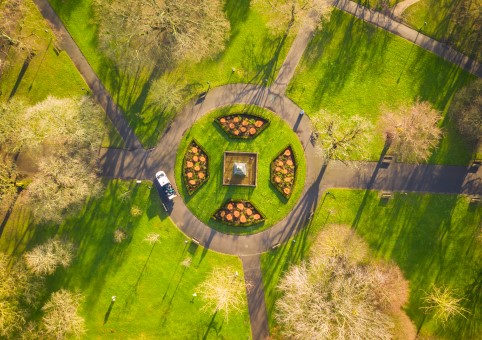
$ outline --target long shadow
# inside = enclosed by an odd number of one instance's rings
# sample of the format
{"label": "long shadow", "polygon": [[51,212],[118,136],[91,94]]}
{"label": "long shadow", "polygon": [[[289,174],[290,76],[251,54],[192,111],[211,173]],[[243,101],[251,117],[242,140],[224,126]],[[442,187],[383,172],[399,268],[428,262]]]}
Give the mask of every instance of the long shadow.
{"label": "long shadow", "polygon": [[386,154],[392,142],[388,139],[386,139],[385,143],[378,161],[373,173],[367,185],[367,190],[366,190],[362,201],[356,214],[355,218],[352,223],[352,229],[356,229],[360,220],[361,216],[363,212],[369,196],[370,195],[369,191],[373,188],[379,171],[382,167],[384,157]]}
{"label": "long shadow", "polygon": [[105,325],[107,322],[109,318],[113,307],[115,302],[113,301],[112,300],[107,311],[104,316],[104,319],[103,324]]}
{"label": "long shadow", "polygon": [[33,54],[29,54],[25,59],[21,69],[14,85],[9,95],[9,99],[11,99],[15,94],[25,74],[32,59],[34,55]]}
{"label": "long shadow", "polygon": [[205,333],[204,334],[202,339],[205,340],[208,338],[209,333],[212,327],[213,328],[216,330],[216,333],[219,333],[219,331],[216,327],[217,323],[215,322],[215,318],[218,312],[219,311],[215,311],[208,325]]}

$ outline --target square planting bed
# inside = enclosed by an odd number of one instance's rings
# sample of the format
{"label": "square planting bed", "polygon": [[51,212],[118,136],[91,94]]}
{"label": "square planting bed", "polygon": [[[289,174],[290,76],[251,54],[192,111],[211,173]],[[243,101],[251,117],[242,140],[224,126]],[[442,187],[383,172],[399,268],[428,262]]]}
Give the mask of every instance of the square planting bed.
{"label": "square planting bed", "polygon": [[241,186],[256,187],[257,183],[257,165],[258,155],[257,153],[241,152],[235,152],[228,151],[224,152],[223,173],[223,185],[230,185]]}

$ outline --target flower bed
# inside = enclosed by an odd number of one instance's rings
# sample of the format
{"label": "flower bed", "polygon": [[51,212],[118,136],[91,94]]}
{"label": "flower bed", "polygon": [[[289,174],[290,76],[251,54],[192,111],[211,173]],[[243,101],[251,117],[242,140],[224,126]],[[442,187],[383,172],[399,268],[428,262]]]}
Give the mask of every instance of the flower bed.
{"label": "flower bed", "polygon": [[239,226],[249,226],[264,221],[264,216],[248,201],[229,201],[213,215],[213,219],[220,222],[228,225]]}
{"label": "flower bed", "polygon": [[193,140],[189,145],[184,158],[183,167],[183,178],[189,194],[191,195],[198,189],[207,181],[209,177],[208,168],[208,156],[200,146]]}
{"label": "flower bed", "polygon": [[216,121],[227,134],[232,138],[236,138],[247,139],[254,138],[258,135],[269,125],[269,121],[260,117],[252,115],[246,114],[235,114],[217,118]]}
{"label": "flower bed", "polygon": [[291,146],[289,146],[284,150],[275,158],[271,164],[271,183],[282,193],[284,197],[288,199],[291,195],[293,186],[295,182],[296,171],[296,167],[295,158]]}

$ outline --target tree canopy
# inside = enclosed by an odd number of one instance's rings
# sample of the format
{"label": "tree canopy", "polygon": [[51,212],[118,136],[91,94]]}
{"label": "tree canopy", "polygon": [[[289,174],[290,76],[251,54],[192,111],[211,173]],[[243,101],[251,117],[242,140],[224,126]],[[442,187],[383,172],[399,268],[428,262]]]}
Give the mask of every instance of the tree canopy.
{"label": "tree canopy", "polygon": [[196,61],[206,57],[211,57],[222,51],[230,29],[230,24],[223,10],[223,3],[219,0],[112,0],[110,1],[96,1],[96,12],[98,16],[102,17],[99,35],[100,48],[119,66],[124,67],[141,62],[150,62],[168,64],[186,59],[190,59]]}

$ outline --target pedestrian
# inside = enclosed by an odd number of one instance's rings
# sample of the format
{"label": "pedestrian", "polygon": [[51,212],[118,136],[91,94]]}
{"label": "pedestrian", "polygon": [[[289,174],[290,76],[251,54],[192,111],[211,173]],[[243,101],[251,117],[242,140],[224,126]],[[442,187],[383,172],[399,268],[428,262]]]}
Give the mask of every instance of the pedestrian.
{"label": "pedestrian", "polygon": [[305,112],[304,110],[301,110],[299,113],[300,116],[303,116]]}

